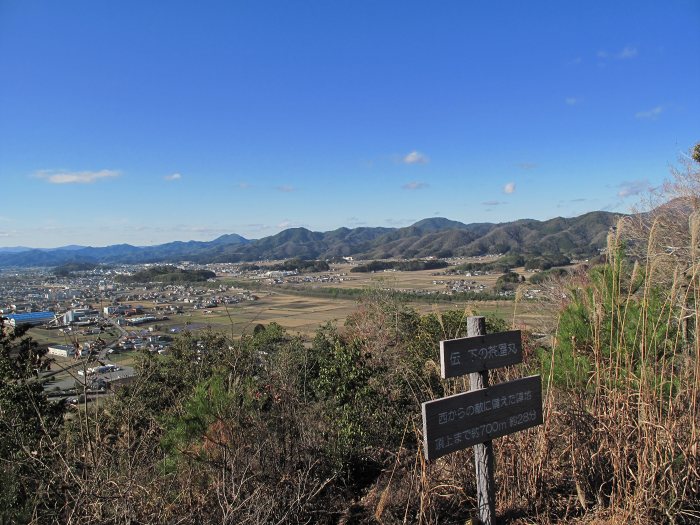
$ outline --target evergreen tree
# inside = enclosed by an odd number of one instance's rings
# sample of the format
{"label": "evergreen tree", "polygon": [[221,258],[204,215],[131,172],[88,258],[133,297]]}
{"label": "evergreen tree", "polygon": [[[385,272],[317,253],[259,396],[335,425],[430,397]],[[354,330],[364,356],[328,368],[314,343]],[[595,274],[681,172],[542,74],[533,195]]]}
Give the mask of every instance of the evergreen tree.
{"label": "evergreen tree", "polygon": [[46,350],[41,351],[36,343],[29,338],[23,337],[25,330],[19,329],[10,334],[0,331],[0,523],[28,522],[31,517],[49,519],[54,516],[54,504],[57,500],[57,491],[53,483],[55,470],[52,466],[55,455],[55,441],[62,419],[62,407],[48,401],[36,372],[44,363]]}

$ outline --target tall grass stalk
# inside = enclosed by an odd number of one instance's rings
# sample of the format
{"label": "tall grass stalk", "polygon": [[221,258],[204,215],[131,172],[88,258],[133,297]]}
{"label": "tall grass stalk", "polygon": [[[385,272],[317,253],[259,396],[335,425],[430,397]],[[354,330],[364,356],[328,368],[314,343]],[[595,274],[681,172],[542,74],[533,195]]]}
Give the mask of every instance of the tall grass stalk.
{"label": "tall grass stalk", "polygon": [[[698,475],[698,397],[700,381],[700,335],[695,327],[698,311],[697,247],[698,221],[691,217],[686,238],[690,244],[683,251],[692,257],[679,260],[672,249],[659,250],[664,234],[663,224],[655,219],[649,227],[644,260],[631,265],[623,250],[626,241],[624,222],[609,237],[607,263],[602,271],[592,277],[585,293],[579,294],[580,312],[591,326],[588,336],[579,341],[572,336],[570,347],[574,368],[579,366],[576,356],[583,356],[584,381],[577,382],[581,369],[568,375],[574,380],[553,385],[553,389],[571,405],[559,404],[573,430],[570,449],[572,470],[579,504],[585,509],[596,507],[641,523],[660,519],[674,523],[690,523],[700,518]],[[556,362],[556,350],[552,355],[552,372],[566,365]],[[571,335],[571,325],[559,330]]]}

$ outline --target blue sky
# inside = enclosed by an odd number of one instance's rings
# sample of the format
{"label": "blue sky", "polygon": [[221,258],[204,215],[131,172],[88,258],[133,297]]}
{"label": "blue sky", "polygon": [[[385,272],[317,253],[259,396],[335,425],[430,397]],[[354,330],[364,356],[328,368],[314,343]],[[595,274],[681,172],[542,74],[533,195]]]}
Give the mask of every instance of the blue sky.
{"label": "blue sky", "polygon": [[680,155],[700,139],[700,5],[697,1],[631,2],[450,2],[280,2],[128,2],[0,0],[0,246],[106,245],[125,242],[142,246],[176,240],[209,240],[228,232],[256,239],[296,225],[323,232],[342,226],[404,226],[426,217],[441,216],[464,222],[499,222],[523,218],[545,219],[597,210],[628,211],[643,190],[661,184]]}

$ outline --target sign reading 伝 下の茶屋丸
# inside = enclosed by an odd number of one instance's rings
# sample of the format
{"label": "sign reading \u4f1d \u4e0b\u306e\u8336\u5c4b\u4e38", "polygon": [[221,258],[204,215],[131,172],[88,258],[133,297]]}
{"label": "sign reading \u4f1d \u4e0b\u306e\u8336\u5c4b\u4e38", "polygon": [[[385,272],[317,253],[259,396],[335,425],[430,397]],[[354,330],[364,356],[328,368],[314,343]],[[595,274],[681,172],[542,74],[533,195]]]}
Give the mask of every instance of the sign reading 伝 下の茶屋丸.
{"label": "sign reading \u4f1d \u4e0b\u306e\u8336\u5c4b\u4e38", "polygon": [[432,460],[452,452],[505,435],[541,424],[543,422],[541,376],[531,376],[481,389],[422,403],[424,429],[423,430],[425,455],[428,460]]}
{"label": "sign reading \u4f1d \u4e0b\u306e\u8336\u5c4b\u4e38", "polygon": [[469,373],[482,371],[520,363],[522,359],[521,331],[516,330],[505,332],[440,341],[441,374],[443,378],[455,377]]}

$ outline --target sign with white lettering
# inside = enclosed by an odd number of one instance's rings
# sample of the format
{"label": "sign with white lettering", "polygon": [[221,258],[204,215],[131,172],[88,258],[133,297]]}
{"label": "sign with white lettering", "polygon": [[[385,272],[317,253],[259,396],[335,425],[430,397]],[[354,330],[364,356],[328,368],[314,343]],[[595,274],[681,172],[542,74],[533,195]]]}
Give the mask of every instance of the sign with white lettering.
{"label": "sign with white lettering", "polygon": [[516,364],[522,362],[521,330],[512,331],[441,341],[440,348],[441,374],[443,378],[455,377],[467,374]]}
{"label": "sign with white lettering", "polygon": [[485,388],[422,403],[424,444],[425,457],[429,460],[499,437],[538,425],[543,423],[541,376],[535,375]]}

